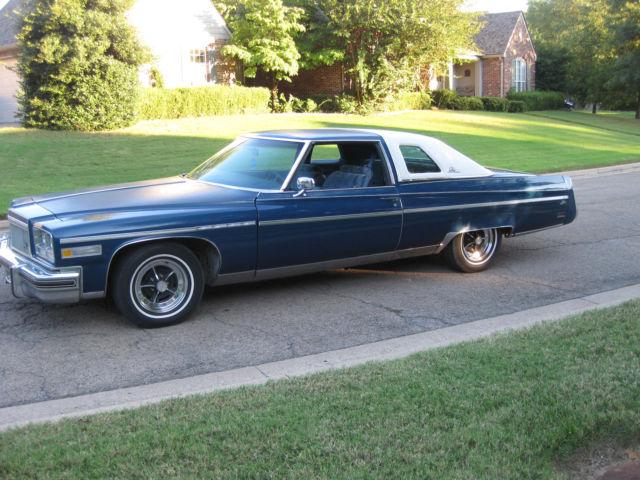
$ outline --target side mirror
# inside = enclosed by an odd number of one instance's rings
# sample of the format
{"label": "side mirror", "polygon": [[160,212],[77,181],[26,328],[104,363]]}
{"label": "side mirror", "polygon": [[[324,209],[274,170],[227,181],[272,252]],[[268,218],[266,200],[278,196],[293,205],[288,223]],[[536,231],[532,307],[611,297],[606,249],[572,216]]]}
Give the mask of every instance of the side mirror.
{"label": "side mirror", "polygon": [[315,182],[313,178],[309,177],[299,177],[296,182],[297,193],[293,197],[303,196],[306,191],[313,190],[315,187]]}

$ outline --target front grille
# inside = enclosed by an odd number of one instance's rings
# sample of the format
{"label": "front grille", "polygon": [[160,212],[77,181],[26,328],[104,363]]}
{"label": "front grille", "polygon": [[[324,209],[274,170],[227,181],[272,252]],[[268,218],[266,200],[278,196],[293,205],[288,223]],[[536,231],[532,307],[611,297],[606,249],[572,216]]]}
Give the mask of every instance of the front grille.
{"label": "front grille", "polygon": [[11,248],[25,255],[30,256],[30,244],[28,230],[25,229],[17,225],[10,223],[10,244]]}

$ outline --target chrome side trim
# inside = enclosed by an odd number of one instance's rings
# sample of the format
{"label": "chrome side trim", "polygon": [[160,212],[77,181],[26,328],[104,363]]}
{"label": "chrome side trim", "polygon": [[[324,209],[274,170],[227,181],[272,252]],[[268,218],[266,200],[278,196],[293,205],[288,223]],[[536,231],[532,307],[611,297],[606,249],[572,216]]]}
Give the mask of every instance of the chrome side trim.
{"label": "chrome side trim", "polygon": [[568,200],[570,196],[566,195],[561,196],[545,197],[516,200],[493,202],[488,202],[469,204],[457,204],[444,206],[409,209],[404,210],[405,214],[421,213],[450,210],[466,209],[514,205],[545,202]]}
{"label": "chrome side trim", "polygon": [[381,217],[402,215],[402,210],[398,209],[399,210],[378,212],[357,214],[337,215],[318,217],[306,217],[295,219],[269,220],[259,222],[259,226],[267,226],[284,225],[302,223],[320,222],[344,220],[353,220],[367,218]]}
{"label": "chrome side trim", "polygon": [[260,281],[284,277],[301,275],[339,268],[345,268],[372,263],[392,261],[419,256],[429,255],[435,253],[440,245],[433,246],[429,246],[355,257],[283,267],[218,275],[213,285],[217,286]]}
{"label": "chrome side trim", "polygon": [[390,252],[353,257],[344,259],[334,260],[291,266],[260,270],[256,271],[255,279],[259,281],[288,276],[302,275],[322,271],[339,268],[347,268],[359,265],[398,260],[419,256],[434,254],[440,245],[435,245]]}
{"label": "chrome side trim", "polygon": [[130,232],[113,234],[63,238],[59,241],[61,245],[65,245],[79,243],[110,240],[140,237],[146,237],[160,235],[167,235],[207,231],[220,229],[244,227],[257,225],[255,221],[248,221],[244,222],[240,222],[181,228],[175,229],[168,229]]}
{"label": "chrome side trim", "polygon": [[97,291],[95,292],[81,293],[81,299],[84,300],[90,300],[103,298],[107,295],[105,291]]}
{"label": "chrome side trim", "polygon": [[221,274],[217,275],[212,285],[216,286],[220,286],[241,283],[247,283],[251,282],[256,281],[256,273],[254,269],[249,271],[226,274]]}

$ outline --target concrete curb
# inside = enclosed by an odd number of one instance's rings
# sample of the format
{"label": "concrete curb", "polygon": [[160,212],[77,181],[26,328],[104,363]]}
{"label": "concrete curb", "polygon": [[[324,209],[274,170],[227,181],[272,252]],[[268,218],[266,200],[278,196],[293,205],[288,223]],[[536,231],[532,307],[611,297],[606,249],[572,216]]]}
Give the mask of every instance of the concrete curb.
{"label": "concrete curb", "polygon": [[64,418],[84,416],[102,412],[129,409],[169,399],[214,392],[243,386],[264,384],[268,381],[300,376],[372,362],[402,358],[414,353],[489,336],[494,334],[532,326],[537,324],[556,320],[588,311],[617,305],[640,296],[640,283],[631,286],[550,305],[436,330],[349,348],[222,372],[200,375],[188,378],[31,404],[0,409],[0,431],[23,426],[32,423],[54,422]]}
{"label": "concrete curb", "polygon": [[592,178],[611,175],[635,172],[640,171],[640,161],[635,163],[632,163],[612,166],[570,171],[559,173],[561,175],[568,175],[574,179],[577,178]]}

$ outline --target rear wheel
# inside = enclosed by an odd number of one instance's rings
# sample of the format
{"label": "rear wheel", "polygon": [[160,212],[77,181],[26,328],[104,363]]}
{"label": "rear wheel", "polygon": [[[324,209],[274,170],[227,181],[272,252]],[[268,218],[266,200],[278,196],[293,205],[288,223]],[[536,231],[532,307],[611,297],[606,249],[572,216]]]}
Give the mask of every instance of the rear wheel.
{"label": "rear wheel", "polygon": [[195,309],[202,295],[204,284],[204,277],[201,265],[196,255],[185,246],[175,243],[160,243],[140,247],[126,253],[119,263],[114,273],[112,288],[114,301],[122,313],[135,324],[144,328],[161,327],[181,322]]}
{"label": "rear wheel", "polygon": [[444,256],[448,263],[454,268],[463,272],[471,273],[481,271],[487,268],[491,263],[499,247],[501,239],[500,232],[496,229],[484,229],[459,234],[453,239],[444,251]]}

